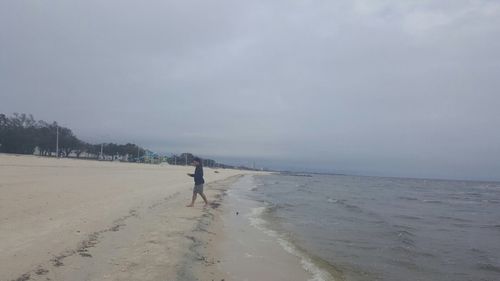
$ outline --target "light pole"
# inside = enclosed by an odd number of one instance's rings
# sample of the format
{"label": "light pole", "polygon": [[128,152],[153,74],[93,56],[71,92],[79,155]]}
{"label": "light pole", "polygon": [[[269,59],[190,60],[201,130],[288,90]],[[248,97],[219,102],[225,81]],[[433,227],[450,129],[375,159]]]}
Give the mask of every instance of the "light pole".
{"label": "light pole", "polygon": [[59,129],[58,131],[59,126],[57,124],[56,126],[56,156],[58,159],[59,155]]}
{"label": "light pole", "polygon": [[100,158],[100,160],[104,160],[103,153],[103,142],[101,145]]}

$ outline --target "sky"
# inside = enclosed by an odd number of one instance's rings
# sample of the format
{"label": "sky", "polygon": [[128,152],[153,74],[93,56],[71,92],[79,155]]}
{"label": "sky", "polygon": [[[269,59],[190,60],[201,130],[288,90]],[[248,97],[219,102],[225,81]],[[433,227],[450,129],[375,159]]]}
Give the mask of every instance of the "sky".
{"label": "sky", "polygon": [[500,180],[500,0],[468,0],[351,0],[161,1],[95,0],[81,1],[52,1],[0,0],[0,114],[31,113],[37,119],[56,122],[72,129],[79,138],[92,143],[111,142],[132,142],[161,153],[189,152],[221,161],[269,168],[386,176]]}

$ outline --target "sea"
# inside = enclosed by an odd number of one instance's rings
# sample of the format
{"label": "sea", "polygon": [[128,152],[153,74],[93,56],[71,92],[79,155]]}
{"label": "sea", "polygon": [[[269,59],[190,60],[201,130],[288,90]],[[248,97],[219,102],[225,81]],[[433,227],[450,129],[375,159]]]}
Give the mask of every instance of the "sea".
{"label": "sea", "polygon": [[299,258],[304,269],[310,273],[311,280],[324,281],[338,280],[357,281],[383,280],[388,281],[414,280],[459,281],[471,280],[478,281],[500,281],[500,182],[490,182],[416,179],[313,174],[277,173],[269,175],[255,175],[245,179],[239,188],[231,191],[233,196],[252,201],[249,217],[253,226],[274,239],[289,253]]}

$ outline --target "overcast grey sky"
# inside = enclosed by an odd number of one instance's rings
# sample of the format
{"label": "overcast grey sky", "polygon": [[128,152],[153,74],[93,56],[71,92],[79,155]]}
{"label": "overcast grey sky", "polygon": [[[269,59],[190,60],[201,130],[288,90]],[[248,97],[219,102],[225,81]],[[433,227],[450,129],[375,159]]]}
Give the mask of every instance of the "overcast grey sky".
{"label": "overcast grey sky", "polygon": [[500,1],[432,0],[406,1],[401,0],[235,1],[126,1],[122,0],[44,1],[0,0],[0,112],[8,114],[15,112],[31,113],[38,119],[58,122],[71,128],[82,139],[92,142],[134,142],[156,151],[177,153],[187,151],[204,156],[274,167],[343,172],[376,175],[481,179],[500,179]]}

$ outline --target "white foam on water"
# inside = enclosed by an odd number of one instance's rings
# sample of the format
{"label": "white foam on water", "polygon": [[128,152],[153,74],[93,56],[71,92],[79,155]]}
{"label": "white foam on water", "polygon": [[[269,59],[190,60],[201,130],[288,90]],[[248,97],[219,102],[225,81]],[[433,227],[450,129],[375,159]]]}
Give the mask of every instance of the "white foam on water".
{"label": "white foam on water", "polygon": [[305,254],[301,251],[294,245],[290,242],[282,235],[277,232],[266,227],[266,221],[261,218],[262,215],[266,209],[265,207],[252,208],[249,218],[251,225],[255,227],[271,237],[275,238],[280,245],[284,250],[300,259],[302,267],[309,273],[313,276],[307,281],[332,281],[336,280],[331,276],[331,274],[315,265],[313,261]]}
{"label": "white foam on water", "polygon": [[333,203],[337,203],[338,201],[338,200],[328,197],[327,202]]}

